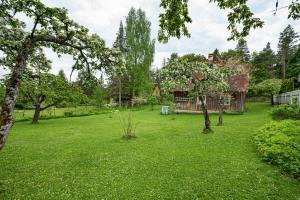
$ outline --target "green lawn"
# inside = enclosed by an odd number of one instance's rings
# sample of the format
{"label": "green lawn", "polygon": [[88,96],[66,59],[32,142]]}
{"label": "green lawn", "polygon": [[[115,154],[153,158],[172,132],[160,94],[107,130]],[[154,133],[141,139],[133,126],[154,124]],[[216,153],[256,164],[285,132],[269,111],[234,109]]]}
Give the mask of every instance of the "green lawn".
{"label": "green lawn", "polygon": [[[83,117],[67,118],[44,120],[37,125],[31,125],[28,121],[16,123],[4,149],[0,154],[0,199],[119,199],[203,199],[232,199],[236,200],[253,199],[263,200],[267,199],[300,200],[300,182],[283,174],[278,169],[261,161],[251,140],[252,135],[263,125],[271,119],[268,115],[269,106],[261,103],[248,104],[248,112],[242,115],[224,115],[224,127],[213,126],[214,134],[201,134],[203,126],[203,116],[186,114],[163,116],[159,114],[159,106],[154,112],[148,109],[132,112],[137,123],[137,138],[129,141],[121,139],[122,135],[119,118],[119,114],[106,114]],[[212,115],[212,123],[217,124],[217,115]],[[125,111],[120,114],[125,116]]]}

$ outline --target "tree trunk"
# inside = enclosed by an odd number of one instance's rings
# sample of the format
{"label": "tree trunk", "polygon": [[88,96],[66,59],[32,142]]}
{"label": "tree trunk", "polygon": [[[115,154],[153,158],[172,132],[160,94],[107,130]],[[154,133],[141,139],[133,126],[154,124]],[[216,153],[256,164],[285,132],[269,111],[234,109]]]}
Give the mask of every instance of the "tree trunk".
{"label": "tree trunk", "polygon": [[36,105],[35,110],[35,112],[32,120],[32,124],[37,124],[40,117],[41,107],[40,105]]}
{"label": "tree trunk", "polygon": [[121,78],[120,76],[119,83],[119,97],[118,95],[119,99],[119,107],[123,106],[122,105],[122,85]]}
{"label": "tree trunk", "polygon": [[274,106],[274,97],[273,99],[274,96],[271,92],[270,95],[271,106]]}
{"label": "tree trunk", "polygon": [[16,58],[16,62],[8,82],[6,90],[5,99],[1,107],[0,118],[0,150],[3,148],[6,142],[11,126],[12,128],[13,122],[13,114],[14,108],[20,88],[20,84],[22,79],[23,73],[26,66],[26,60],[28,56],[28,49],[30,49],[31,45],[31,41],[27,39],[23,45],[21,50],[18,54]]}
{"label": "tree trunk", "polygon": [[223,125],[223,112],[224,108],[222,98],[219,102],[219,114],[218,121],[218,125],[221,126]]}
{"label": "tree trunk", "polygon": [[133,100],[135,96],[135,91],[133,89],[132,93],[131,106],[132,107],[134,107],[134,101]]}
{"label": "tree trunk", "polygon": [[282,63],[282,70],[281,68],[282,74],[282,79],[284,80],[286,77],[286,72],[288,61],[288,51],[289,50],[285,49],[283,54]]}
{"label": "tree trunk", "polygon": [[203,131],[205,133],[210,132],[211,130],[211,123],[209,117],[208,111],[206,106],[204,102],[203,96],[201,94],[199,97],[201,104],[202,109],[205,121],[205,127]]}

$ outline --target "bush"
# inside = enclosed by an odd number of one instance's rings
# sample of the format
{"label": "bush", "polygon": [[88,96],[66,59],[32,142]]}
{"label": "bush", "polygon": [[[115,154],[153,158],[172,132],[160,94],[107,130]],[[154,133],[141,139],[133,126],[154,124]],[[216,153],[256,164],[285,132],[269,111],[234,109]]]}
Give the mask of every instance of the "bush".
{"label": "bush", "polygon": [[64,113],[64,117],[70,117],[74,116],[74,112],[72,111],[65,111]]}
{"label": "bush", "polygon": [[300,120],[300,106],[298,105],[281,105],[274,107],[271,111],[271,115],[273,119],[278,120],[289,119]]}
{"label": "bush", "polygon": [[147,104],[147,99],[144,97],[140,97],[142,96],[138,97],[134,97],[132,100],[133,105],[136,106],[141,106]]}
{"label": "bush", "polygon": [[123,138],[126,139],[131,139],[136,138],[135,130],[136,128],[136,124],[135,124],[133,119],[132,114],[130,111],[128,114],[129,115],[124,118],[120,117],[120,122],[122,127],[123,133]]}
{"label": "bush", "polygon": [[266,125],[261,129],[260,129],[259,133],[254,136],[254,141],[264,161],[265,161],[278,166],[284,171],[296,178],[300,178],[300,121],[288,120],[277,122],[272,122]]}
{"label": "bush", "polygon": [[151,110],[153,110],[154,105],[158,105],[160,102],[160,97],[156,95],[150,95],[147,100],[149,105],[151,106]]}

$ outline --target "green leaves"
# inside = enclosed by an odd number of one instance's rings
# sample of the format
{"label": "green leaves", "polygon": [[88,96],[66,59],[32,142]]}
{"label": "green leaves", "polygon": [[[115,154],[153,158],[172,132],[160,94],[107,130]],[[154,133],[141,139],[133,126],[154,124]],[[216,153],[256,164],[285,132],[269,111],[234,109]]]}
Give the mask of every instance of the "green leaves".
{"label": "green leaves", "polygon": [[279,79],[270,79],[263,81],[256,85],[255,90],[257,91],[261,91],[267,94],[271,94],[270,93],[274,95],[279,93],[282,85],[282,81]]}
{"label": "green leaves", "polygon": [[158,39],[160,42],[167,43],[170,37],[175,37],[179,38],[183,35],[184,36],[190,37],[190,34],[186,26],[187,23],[191,23],[192,21],[193,20],[189,17],[188,6],[188,0],[161,0],[161,4],[160,5],[164,10],[164,12],[160,14],[159,19],[160,17],[159,23],[160,21],[160,28],[158,34]]}
{"label": "green leaves", "polygon": [[[158,34],[158,41],[165,43],[172,37],[182,38],[180,36],[185,36],[190,37],[190,34],[186,26],[187,24],[193,22],[189,15],[188,8],[188,0],[161,0],[160,8],[163,8],[163,12],[159,15],[160,21],[160,28]],[[229,25],[227,27],[231,34],[227,40],[237,40],[245,37],[250,34],[250,30],[259,28],[263,27],[264,23],[260,18],[255,17],[253,12],[252,12],[247,4],[249,0],[209,0],[210,3],[216,3],[220,9],[229,9],[229,13],[227,17]],[[288,8],[289,12],[288,18],[296,20],[300,18],[300,4],[297,0],[291,2]]]}

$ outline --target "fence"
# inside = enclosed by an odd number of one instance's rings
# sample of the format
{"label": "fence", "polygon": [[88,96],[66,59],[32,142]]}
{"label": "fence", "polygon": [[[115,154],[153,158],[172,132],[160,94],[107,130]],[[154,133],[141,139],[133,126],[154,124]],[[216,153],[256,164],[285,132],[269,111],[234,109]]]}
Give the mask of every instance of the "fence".
{"label": "fence", "polygon": [[296,90],[294,91],[285,93],[277,95],[275,95],[273,99],[274,99],[274,103],[285,104],[296,104],[300,105],[300,90]]}

